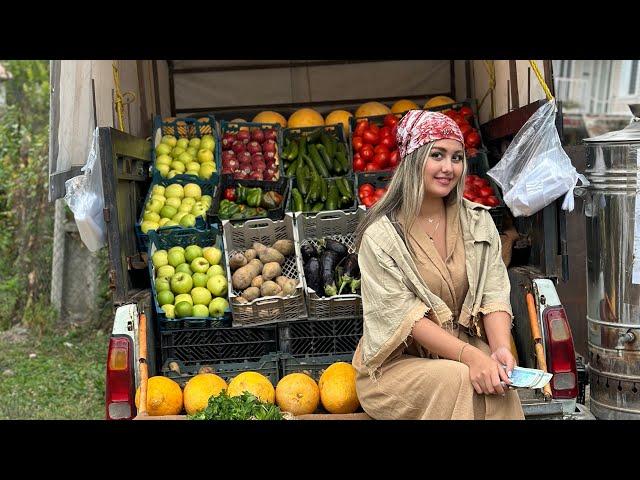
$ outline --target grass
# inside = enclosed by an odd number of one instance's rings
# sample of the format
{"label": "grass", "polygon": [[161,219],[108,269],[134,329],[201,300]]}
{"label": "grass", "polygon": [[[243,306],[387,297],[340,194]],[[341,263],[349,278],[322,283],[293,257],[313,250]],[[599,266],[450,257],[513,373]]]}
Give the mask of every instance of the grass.
{"label": "grass", "polygon": [[108,335],[98,330],[80,327],[69,331],[48,333],[39,337],[26,333],[21,337],[0,335],[0,419],[105,419],[104,404],[106,357],[108,342]]}

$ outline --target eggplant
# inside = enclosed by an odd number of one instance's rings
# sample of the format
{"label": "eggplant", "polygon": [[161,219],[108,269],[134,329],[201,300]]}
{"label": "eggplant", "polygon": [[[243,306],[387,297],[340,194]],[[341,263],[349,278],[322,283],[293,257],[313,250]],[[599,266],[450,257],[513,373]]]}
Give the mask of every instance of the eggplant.
{"label": "eggplant", "polygon": [[330,238],[326,238],[320,241],[320,242],[326,251],[330,251],[334,252],[337,256],[338,261],[342,261],[341,260],[348,255],[348,250],[346,246],[339,242]]}
{"label": "eggplant", "polygon": [[338,255],[333,251],[329,250],[325,250],[320,258],[322,283],[324,294],[327,296],[333,296],[337,294],[337,290],[334,275],[335,270],[339,260]]}
{"label": "eggplant", "polygon": [[300,248],[304,264],[305,263],[311,258],[313,257],[317,258],[317,252],[315,248],[312,243],[303,244]]}
{"label": "eggplant", "polygon": [[339,281],[340,287],[338,293],[340,295],[342,291],[347,285],[351,286],[352,293],[356,293],[354,291],[357,287],[353,286],[352,282],[357,279],[359,287],[359,282],[360,272],[358,262],[358,258],[357,254],[353,253],[354,254],[349,254],[343,263],[343,271],[339,277]]}
{"label": "eggplant", "polygon": [[303,266],[306,282],[308,287],[312,289],[320,296],[322,296],[322,288],[320,262],[317,257],[310,257],[306,263],[305,262]]}

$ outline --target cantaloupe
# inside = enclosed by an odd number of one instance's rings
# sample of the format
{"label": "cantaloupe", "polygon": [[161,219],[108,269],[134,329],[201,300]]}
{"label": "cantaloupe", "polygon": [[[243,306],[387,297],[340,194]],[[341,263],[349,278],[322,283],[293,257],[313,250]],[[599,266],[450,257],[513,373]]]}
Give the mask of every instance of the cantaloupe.
{"label": "cantaloupe", "polygon": [[[147,394],[147,412],[149,416],[177,415],[181,413],[183,406],[183,393],[178,383],[164,376],[155,376],[148,379]],[[139,405],[140,387],[138,387],[135,397],[135,405],[139,410]]]}
{"label": "cantaloupe", "polygon": [[297,415],[310,414],[316,411],[320,400],[320,392],[317,383],[309,376],[303,373],[291,373],[280,380],[277,385],[275,392],[276,404],[284,411]]}
{"label": "cantaloupe", "polygon": [[345,135],[348,135],[350,131],[349,119],[354,116],[350,112],[343,110],[335,110],[329,113],[325,119],[325,125],[331,125],[341,123],[344,129]]}
{"label": "cantaloupe", "polygon": [[344,414],[353,413],[359,408],[360,404],[357,396],[355,380],[356,372],[353,366],[345,362],[338,362],[333,364],[324,371],[319,381],[320,399],[323,406],[328,412],[336,414]]}
{"label": "cantaloupe", "polygon": [[262,111],[255,116],[252,121],[260,123],[279,123],[283,128],[287,128],[287,121],[284,116],[277,112],[273,111]]}
{"label": "cantaloupe", "polygon": [[224,390],[228,388],[227,383],[220,376],[210,373],[201,373],[190,379],[185,386],[183,393],[184,405],[185,409],[188,414],[194,414],[206,408],[210,397],[219,395]]}
{"label": "cantaloupe", "polygon": [[372,116],[383,115],[391,113],[391,110],[385,105],[379,102],[367,102],[360,106],[356,111],[355,116],[356,118]]}
{"label": "cantaloupe", "polygon": [[410,100],[406,99],[401,99],[394,103],[391,108],[391,112],[395,114],[399,113],[403,113],[409,110],[414,110],[419,109],[418,105],[414,102]]}
{"label": "cantaloupe", "polygon": [[425,104],[423,108],[425,109],[437,107],[450,104],[455,103],[455,100],[451,99],[450,97],[444,96],[437,96],[429,99]]}
{"label": "cantaloupe", "polygon": [[257,372],[250,371],[248,372],[243,372],[238,375],[229,383],[228,393],[229,397],[240,396],[243,392],[247,391],[255,396],[263,402],[274,404],[275,400],[275,390],[269,379],[263,375]]}
{"label": "cantaloupe", "polygon": [[325,125],[324,119],[320,113],[313,109],[309,108],[302,108],[293,113],[289,118],[287,124],[288,128],[300,128],[317,126],[321,126]]}

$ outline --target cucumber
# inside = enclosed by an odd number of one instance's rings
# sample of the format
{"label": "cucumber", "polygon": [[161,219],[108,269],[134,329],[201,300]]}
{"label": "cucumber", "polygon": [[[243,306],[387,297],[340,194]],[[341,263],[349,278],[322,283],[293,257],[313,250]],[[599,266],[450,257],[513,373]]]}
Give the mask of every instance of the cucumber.
{"label": "cucumber", "polygon": [[339,170],[335,170],[335,167],[340,165],[335,165],[327,151],[325,146],[321,144],[317,144],[317,149],[328,171],[331,172],[339,173]]}
{"label": "cucumber", "polygon": [[321,176],[327,178],[329,175],[329,173],[326,166],[321,158],[315,145],[311,144],[309,146],[309,156],[312,160],[316,170]]}

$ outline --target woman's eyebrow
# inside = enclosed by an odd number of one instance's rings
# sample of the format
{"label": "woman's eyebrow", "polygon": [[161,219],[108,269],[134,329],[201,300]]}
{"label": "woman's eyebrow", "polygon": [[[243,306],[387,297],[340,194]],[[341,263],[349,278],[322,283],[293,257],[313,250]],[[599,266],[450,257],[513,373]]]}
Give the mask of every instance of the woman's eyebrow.
{"label": "woman's eyebrow", "polygon": [[[438,150],[442,152],[447,152],[449,151],[445,148],[436,146],[434,146],[433,145],[432,150]],[[462,150],[458,150],[452,153],[455,155],[456,154],[462,154],[463,152]]]}

